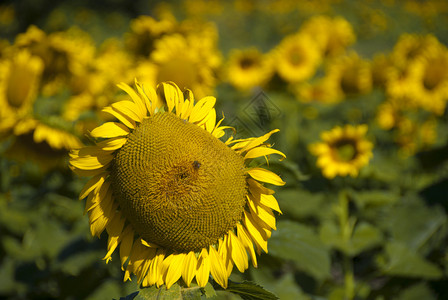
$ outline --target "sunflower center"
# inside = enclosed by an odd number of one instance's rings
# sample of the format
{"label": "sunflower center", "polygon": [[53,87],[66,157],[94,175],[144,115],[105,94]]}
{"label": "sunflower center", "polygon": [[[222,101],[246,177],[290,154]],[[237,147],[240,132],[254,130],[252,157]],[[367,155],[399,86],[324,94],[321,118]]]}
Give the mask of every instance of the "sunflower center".
{"label": "sunflower center", "polygon": [[183,252],[196,251],[215,243],[241,219],[245,203],[246,185],[243,159],[219,140],[203,129],[178,117],[171,113],[159,113],[144,120],[128,137],[127,143],[117,151],[111,174],[114,196],[118,201],[125,216],[133,226],[135,231],[145,240],[175,251]]}
{"label": "sunflower center", "polygon": [[245,57],[241,59],[240,63],[240,67],[245,70],[251,68],[255,63],[254,59],[249,57]]}
{"label": "sunflower center", "polygon": [[345,161],[347,162],[353,160],[356,156],[357,154],[355,142],[351,140],[340,140],[332,147],[336,150],[335,153],[336,158],[340,161]]}

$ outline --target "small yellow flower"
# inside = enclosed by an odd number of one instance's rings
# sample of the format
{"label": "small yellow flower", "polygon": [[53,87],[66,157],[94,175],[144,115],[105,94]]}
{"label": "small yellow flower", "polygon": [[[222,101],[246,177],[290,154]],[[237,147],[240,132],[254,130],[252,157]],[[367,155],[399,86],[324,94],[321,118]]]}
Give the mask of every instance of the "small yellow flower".
{"label": "small yellow flower", "polygon": [[372,153],[373,144],[364,138],[368,128],[367,125],[351,126],[353,125],[347,125],[343,127],[338,126],[329,131],[322,132],[321,135],[322,142],[311,144],[309,147],[310,152],[317,157],[317,166],[321,168],[324,176],[331,179],[337,176],[345,176],[349,175],[353,177],[358,176],[359,171],[363,166],[367,165],[373,154]]}
{"label": "small yellow flower", "polygon": [[262,182],[278,185],[285,184],[277,174],[260,167],[249,167],[246,163],[255,158],[277,154],[284,158],[284,154],[264,142],[278,130],[274,130],[260,137],[240,140],[228,139],[225,143],[219,140],[227,127],[216,121],[215,98],[208,96],[195,103],[192,92],[187,89],[184,93],[172,82],[159,84],[156,89],[136,83],[137,91],[123,83],[119,85],[132,99],[117,102],[105,108],[105,112],[117,118],[119,122],[107,122],[91,131],[90,135],[97,141],[95,145],[71,151],[70,167],[80,176],[93,176],[80,193],[80,199],[87,198],[85,211],[89,214],[91,234],[99,237],[105,229],[108,234],[107,253],[104,258],[107,262],[112,259],[112,254],[119,246],[119,253],[126,280],[134,273],[143,286],[164,285],[169,288],[181,278],[188,287],[194,278],[199,286],[203,287],[208,283],[210,273],[217,283],[225,288],[234,265],[241,272],[247,269],[249,256],[253,265],[257,266],[256,253],[267,252],[267,241],[275,227],[275,217],[273,211],[281,212],[271,190],[263,186]]}

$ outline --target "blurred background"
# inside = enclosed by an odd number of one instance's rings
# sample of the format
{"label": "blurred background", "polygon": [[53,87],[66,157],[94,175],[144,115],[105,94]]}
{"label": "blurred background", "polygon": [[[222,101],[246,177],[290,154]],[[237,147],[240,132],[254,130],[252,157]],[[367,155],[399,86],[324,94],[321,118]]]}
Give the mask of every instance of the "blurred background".
{"label": "blurred background", "polygon": [[[236,127],[238,138],[257,136],[276,128],[282,130],[271,138],[275,148],[285,153],[288,158],[281,162],[271,158],[270,167],[287,182],[283,188],[274,188],[283,215],[277,215],[277,227],[268,243],[268,254],[261,254],[258,269],[251,267],[243,274],[234,271],[230,279],[235,282],[250,280],[283,299],[448,299],[447,211],[448,207],[448,123],[446,106],[448,97],[448,2],[441,0],[390,0],[254,1],[234,0],[130,1],[118,0],[76,1],[22,0],[0,2],[0,299],[147,299],[135,281],[124,283],[118,255],[107,265],[102,259],[106,252],[107,236],[91,237],[83,201],[78,201],[78,195],[87,180],[71,173],[67,164],[69,150],[89,143],[87,132],[108,119],[100,109],[125,97],[115,85],[123,81],[132,85],[135,79],[150,85],[169,80],[192,90],[197,100],[209,94],[217,97],[217,113],[226,117],[222,124]],[[216,299],[258,299],[231,292],[217,291]]]}

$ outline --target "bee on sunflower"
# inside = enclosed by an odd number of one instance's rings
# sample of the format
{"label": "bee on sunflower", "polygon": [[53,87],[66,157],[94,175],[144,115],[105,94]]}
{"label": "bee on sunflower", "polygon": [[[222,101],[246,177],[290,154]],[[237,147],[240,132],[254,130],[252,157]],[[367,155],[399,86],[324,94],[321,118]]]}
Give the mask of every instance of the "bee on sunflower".
{"label": "bee on sunflower", "polygon": [[104,258],[108,263],[112,258],[112,254],[118,247],[122,268],[125,272],[124,279],[128,280],[133,272],[143,286],[164,285],[168,288],[181,279],[188,287],[194,279],[201,288],[208,283],[210,274],[219,285],[226,289],[234,265],[242,273],[248,268],[249,256],[255,268],[261,251],[267,252],[267,241],[276,228],[274,211],[281,212],[272,190],[264,186],[262,182],[280,186],[286,183],[276,174],[261,167],[249,167],[247,162],[258,157],[267,157],[274,153],[285,159],[284,154],[265,143],[277,129],[257,138],[220,140],[228,126],[221,126],[222,119],[216,123],[215,97],[205,97],[195,103],[192,91],[182,92],[173,82],[163,82],[155,89],[136,82],[136,90],[123,83],[118,86],[132,98],[107,106],[103,111],[117,118],[118,122],[108,122],[92,130],[90,134],[96,145],[70,151],[70,168],[80,176],[93,176],[86,184],[80,194],[80,199],[87,198],[85,210],[89,215],[91,234],[99,237],[106,229],[108,236],[107,253]]}

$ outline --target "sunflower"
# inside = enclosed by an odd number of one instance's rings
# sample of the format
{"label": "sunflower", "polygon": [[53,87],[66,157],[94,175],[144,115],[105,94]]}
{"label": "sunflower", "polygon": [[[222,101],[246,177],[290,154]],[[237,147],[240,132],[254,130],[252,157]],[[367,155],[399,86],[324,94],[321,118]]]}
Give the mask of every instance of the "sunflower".
{"label": "sunflower", "polygon": [[301,82],[312,77],[315,73],[321,61],[321,57],[319,49],[316,43],[307,35],[297,34],[285,37],[273,52],[275,67],[276,65],[277,72],[281,78],[288,82],[294,83]]}
{"label": "sunflower", "polygon": [[55,32],[48,35],[36,26],[31,25],[26,32],[17,36],[13,47],[16,49],[26,49],[33,55],[41,58],[44,64],[44,68],[42,78],[42,93],[45,95],[54,95],[62,90],[67,82],[73,75],[83,70],[85,65],[93,59],[96,49],[93,42],[87,33],[75,27],[69,29],[65,31]]}
{"label": "sunflower", "polygon": [[265,84],[271,77],[273,73],[273,67],[271,57],[263,54],[256,48],[242,50],[236,49],[231,52],[227,65],[226,74],[227,79],[232,85],[241,90],[246,90]]}
{"label": "sunflower", "polygon": [[312,154],[318,157],[317,162],[317,166],[321,168],[324,176],[331,179],[338,175],[343,176],[349,175],[353,177],[357,176],[360,169],[368,163],[373,154],[372,153],[373,144],[364,138],[368,128],[367,125],[351,126],[353,125],[347,125],[343,127],[338,126],[329,131],[322,132],[321,135],[322,142],[311,144],[309,149]]}
{"label": "sunflower", "polygon": [[159,38],[168,33],[172,33],[175,29],[178,23],[172,17],[163,19],[159,21],[149,16],[139,16],[138,18],[131,20],[129,31],[125,35],[125,48],[137,56],[147,57],[154,48],[154,42]]}
{"label": "sunflower", "polygon": [[320,15],[311,18],[304,23],[300,29],[300,33],[310,36],[317,44],[321,52],[323,57],[334,57],[344,53],[347,47],[356,41],[356,37],[352,25],[345,19],[341,17],[335,17],[333,18]]}
{"label": "sunflower", "polygon": [[55,124],[59,122],[49,120],[46,122],[30,117],[25,117],[17,122],[13,128],[10,137],[14,140],[4,153],[6,157],[18,161],[24,162],[33,161],[44,171],[49,170],[53,168],[65,166],[66,155],[70,149],[83,146],[78,138],[68,131]]}
{"label": "sunflower", "polygon": [[341,98],[343,98],[349,95],[363,94],[369,92],[372,88],[372,79],[370,65],[367,61],[359,57],[357,53],[353,52],[347,55],[337,58],[329,64],[327,69],[325,79],[336,82],[338,92]]}
{"label": "sunflower", "polygon": [[215,70],[220,60],[218,50],[213,46],[207,40],[199,41],[195,35],[185,37],[179,34],[168,35],[156,41],[154,50],[151,54],[150,59],[155,65],[157,70],[156,74],[155,82],[162,82],[170,80],[174,82],[182,88],[190,89],[195,95],[204,96],[212,93],[216,84]]}
{"label": "sunflower", "polygon": [[267,252],[267,241],[276,225],[273,210],[281,212],[271,190],[263,186],[262,182],[278,185],[285,184],[278,175],[258,166],[249,167],[246,163],[255,158],[276,154],[284,158],[284,154],[264,142],[278,130],[274,130],[260,137],[241,140],[228,139],[225,143],[219,140],[227,126],[220,126],[222,120],[216,123],[215,97],[205,97],[195,103],[192,92],[187,89],[184,93],[172,82],[158,84],[157,90],[140,84],[136,81],[136,91],[124,83],[119,85],[133,101],[123,100],[103,109],[121,122],[107,122],[91,131],[92,138],[96,139],[96,145],[71,151],[70,166],[75,173],[82,176],[93,176],[86,184],[80,194],[80,199],[87,198],[85,211],[89,214],[91,234],[99,237],[105,229],[108,235],[107,253],[104,258],[108,263],[112,258],[112,254],[118,246],[122,268],[125,272],[124,280],[128,280],[133,272],[144,286],[155,285],[159,287],[164,284],[169,288],[181,278],[188,287],[195,276],[198,286],[205,287],[210,273],[216,282],[225,288],[234,264],[241,273],[248,268],[248,256],[257,267],[256,253]]}
{"label": "sunflower", "polygon": [[428,111],[430,111],[438,115],[442,115],[445,111],[446,103],[448,99],[448,50],[444,47],[435,47],[422,56],[423,58],[409,67],[412,70],[415,77],[415,81],[416,91],[415,96],[420,107]]}
{"label": "sunflower", "polygon": [[416,61],[430,49],[440,46],[440,42],[438,41],[436,37],[430,34],[426,35],[419,35],[415,34],[403,33],[399,38],[395,45],[393,50],[391,54],[391,60],[396,67],[404,68],[408,65]]}
{"label": "sunflower", "polygon": [[19,118],[27,114],[32,110],[32,106],[36,97],[43,69],[43,62],[39,57],[33,56],[26,50],[22,50],[16,52],[10,59],[6,59],[0,62],[0,105],[1,109],[0,114],[0,120],[6,117],[15,116]]}

